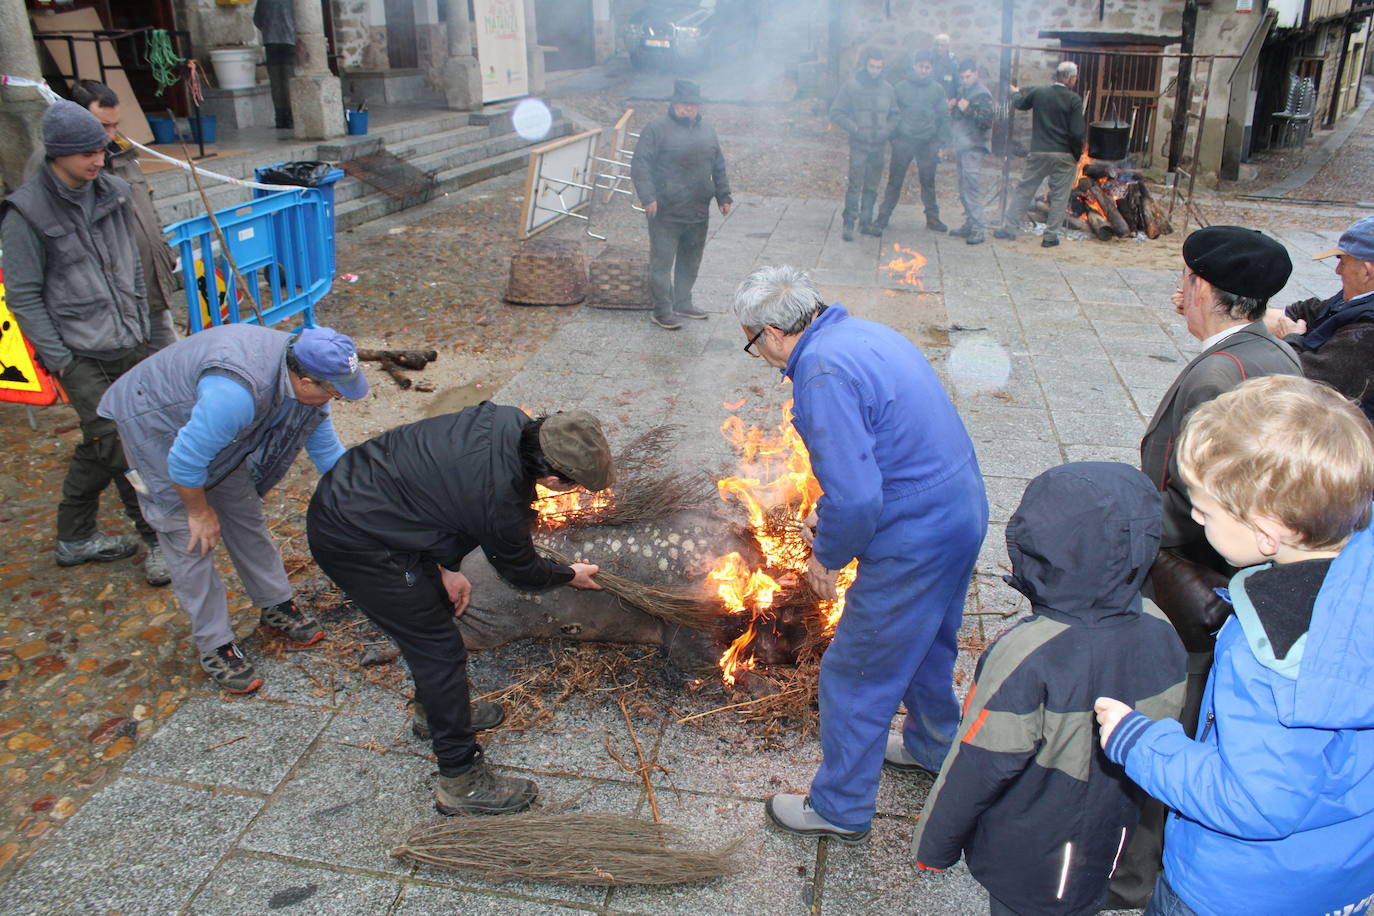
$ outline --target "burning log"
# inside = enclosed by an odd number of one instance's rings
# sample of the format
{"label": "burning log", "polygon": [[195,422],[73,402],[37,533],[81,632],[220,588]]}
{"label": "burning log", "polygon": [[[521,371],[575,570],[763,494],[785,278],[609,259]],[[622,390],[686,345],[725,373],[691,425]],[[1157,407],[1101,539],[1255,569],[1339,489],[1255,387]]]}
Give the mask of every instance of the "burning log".
{"label": "burning log", "polygon": [[1096,238],[1105,241],[1117,237],[1107,218],[1093,209],[1089,209],[1084,215],[1089,229]]}
{"label": "burning log", "polygon": [[1146,231],[1148,237],[1152,239],[1164,234],[1171,234],[1173,230],[1162,209],[1153,198],[1149,198],[1144,201],[1147,214]]}
{"label": "burning log", "polygon": [[432,349],[425,350],[369,349],[359,349],[357,352],[359,360],[383,363],[390,362],[401,367],[417,370],[424,369],[429,363],[437,360],[437,351]]}
{"label": "burning log", "polygon": [[1064,225],[1066,229],[1075,231],[1086,234],[1092,232],[1087,220],[1083,217],[1066,215],[1064,221]]}
{"label": "burning log", "polygon": [[1088,195],[1095,206],[1106,218],[1113,233],[1121,238],[1131,235],[1131,229],[1118,209],[1113,197],[1096,184],[1090,184],[1087,190]]}

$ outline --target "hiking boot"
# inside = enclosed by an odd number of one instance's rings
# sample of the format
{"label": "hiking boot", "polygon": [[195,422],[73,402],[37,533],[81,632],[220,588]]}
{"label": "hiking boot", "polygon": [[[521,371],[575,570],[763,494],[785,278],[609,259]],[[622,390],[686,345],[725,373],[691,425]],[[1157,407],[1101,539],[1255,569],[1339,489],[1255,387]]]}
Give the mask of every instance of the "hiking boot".
{"label": "hiking boot", "polygon": [[1041,247],[1046,248],[1055,247],[1060,244],[1060,240],[1057,234],[1050,233],[1046,233],[1042,236]]}
{"label": "hiking boot", "polygon": [[[503,707],[492,701],[474,701],[470,708],[470,723],[474,732],[489,730],[497,727],[505,721],[506,715]],[[415,702],[412,707],[411,731],[420,740],[430,740],[431,734],[426,713],[422,704]]]}
{"label": "hiking boot", "polygon": [[229,642],[200,658],[200,665],[220,689],[230,693],[241,694],[250,693],[260,688],[263,682],[251,664],[234,642]]}
{"label": "hiking boot", "polygon": [[951,236],[961,238],[969,236],[973,229],[966,223],[960,227],[960,228],[948,231]]}
{"label": "hiking boot", "polygon": [[993,234],[995,238],[1005,240],[1014,240],[1018,237],[1018,233],[1013,229],[1008,228],[1004,226],[995,230]]}
{"label": "hiking boot", "polygon": [[852,225],[847,224],[843,226],[842,235],[842,239],[847,242],[854,240],[854,229]]}
{"label": "hiking boot", "polygon": [[534,781],[524,778],[503,776],[492,772],[479,748],[469,767],[461,774],[454,776],[438,775],[435,787],[435,807],[442,815],[485,814],[494,815],[519,812],[528,808],[537,796],[538,790]]}
{"label": "hiking boot", "polygon": [[861,224],[859,231],[862,234],[872,236],[881,236],[884,231],[873,223]]}
{"label": "hiking boot", "polygon": [[983,231],[970,231],[965,237],[965,241],[967,245],[975,245],[985,243],[985,237]]}
{"label": "hiking boot", "polygon": [[145,581],[151,586],[164,586],[170,583],[171,577],[164,555],[158,543],[149,544],[148,552],[144,562],[144,569]]}
{"label": "hiking boot", "polygon": [[926,218],[926,228],[931,231],[944,233],[949,231],[949,227],[945,224],[937,217],[933,216]]}
{"label": "hiking boot", "polygon": [[303,646],[311,645],[324,638],[325,632],[319,622],[312,616],[299,610],[292,599],[261,610],[260,625],[275,630],[296,644]]}
{"label": "hiking boot", "polygon": [[666,318],[661,318],[654,314],[650,320],[656,325],[667,330],[677,330],[683,326],[670,316]]}
{"label": "hiking boot", "polygon": [[707,320],[709,316],[707,312],[692,307],[688,307],[684,309],[675,309],[674,314],[674,318],[685,318],[701,320]]}
{"label": "hiking boot", "polygon": [[888,228],[890,217],[879,217],[870,224],[873,229],[877,230],[876,234],[880,234]]}
{"label": "hiking boot", "polygon": [[934,779],[937,774],[927,767],[921,764],[906,750],[901,732],[889,732],[884,757],[883,766],[898,771],[924,774]]}
{"label": "hiking boot", "polygon": [[114,536],[98,532],[85,539],[77,541],[58,540],[54,556],[57,566],[70,567],[89,562],[107,562],[129,557],[137,552],[139,545],[138,539],[126,536]]}
{"label": "hiking boot", "polygon": [[847,844],[859,843],[867,838],[871,830],[849,831],[834,825],[813,810],[808,796],[796,793],[780,793],[769,798],[766,803],[766,814],[774,825],[787,832],[804,836],[828,836]]}

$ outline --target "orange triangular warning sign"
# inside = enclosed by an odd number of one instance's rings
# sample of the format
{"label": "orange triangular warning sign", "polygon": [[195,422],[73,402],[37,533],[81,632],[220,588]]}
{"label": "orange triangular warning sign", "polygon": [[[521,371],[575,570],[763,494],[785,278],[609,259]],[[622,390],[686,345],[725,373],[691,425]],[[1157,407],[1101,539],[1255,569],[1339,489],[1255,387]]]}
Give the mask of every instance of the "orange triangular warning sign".
{"label": "orange triangular warning sign", "polygon": [[37,405],[52,404],[62,399],[56,381],[38,365],[32,347],[19,329],[18,323],[6,305],[2,270],[0,272],[0,400]]}

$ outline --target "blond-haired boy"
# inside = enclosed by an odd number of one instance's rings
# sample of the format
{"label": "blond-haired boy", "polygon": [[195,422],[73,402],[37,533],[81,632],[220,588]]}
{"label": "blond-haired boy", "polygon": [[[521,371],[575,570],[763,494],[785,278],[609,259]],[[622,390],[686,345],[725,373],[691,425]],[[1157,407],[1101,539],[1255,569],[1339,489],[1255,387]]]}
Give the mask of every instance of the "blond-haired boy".
{"label": "blond-haired boy", "polygon": [[1374,599],[1374,533],[1370,529],[1374,474],[1374,429],[1356,406],[1322,384],[1289,375],[1258,378],[1199,407],[1189,420],[1179,446],[1179,468],[1209,542],[1238,571],[1228,587],[1235,614],[1221,628],[1202,708],[1206,716],[1195,741],[1173,720],[1152,721],[1116,700],[1102,697],[1095,704],[1104,749],[1141,787],[1173,809],[1165,834],[1164,868],[1145,916],[1365,913],[1374,894],[1374,614],[1365,605]]}

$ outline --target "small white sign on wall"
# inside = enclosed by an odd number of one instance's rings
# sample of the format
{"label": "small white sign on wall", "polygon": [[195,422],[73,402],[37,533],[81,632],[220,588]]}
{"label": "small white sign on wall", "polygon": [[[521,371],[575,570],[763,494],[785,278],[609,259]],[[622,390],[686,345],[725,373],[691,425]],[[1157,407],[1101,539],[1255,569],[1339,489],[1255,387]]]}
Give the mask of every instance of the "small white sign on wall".
{"label": "small white sign on wall", "polygon": [[1254,0],[1236,0],[1236,13],[1252,13],[1254,8]]}
{"label": "small white sign on wall", "polygon": [[478,57],[482,79],[483,102],[491,102],[522,96],[528,94],[528,80],[523,0],[474,0],[474,26],[477,35]]}

